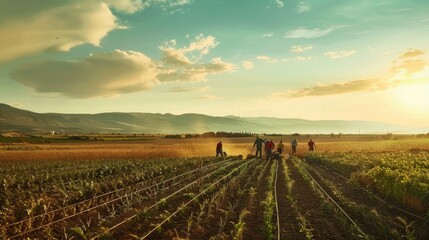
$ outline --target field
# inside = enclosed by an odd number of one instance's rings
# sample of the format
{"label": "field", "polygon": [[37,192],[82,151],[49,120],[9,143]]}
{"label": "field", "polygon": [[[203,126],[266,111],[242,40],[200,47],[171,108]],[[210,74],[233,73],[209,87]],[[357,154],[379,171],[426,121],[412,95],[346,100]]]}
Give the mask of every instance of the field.
{"label": "field", "polygon": [[[117,138],[100,141],[64,141],[60,139],[38,142],[17,139],[0,144],[0,239],[238,239],[429,239],[429,140],[408,136],[386,139],[381,136],[312,136],[316,143],[316,152],[308,153],[306,146],[307,136],[300,136],[297,156],[286,155],[282,160],[268,160],[255,159],[251,155],[254,138],[221,138],[228,156],[224,159],[214,157],[217,139],[164,139],[157,137],[121,139]],[[286,144],[287,153],[292,136],[265,136],[277,143],[282,139]]]}

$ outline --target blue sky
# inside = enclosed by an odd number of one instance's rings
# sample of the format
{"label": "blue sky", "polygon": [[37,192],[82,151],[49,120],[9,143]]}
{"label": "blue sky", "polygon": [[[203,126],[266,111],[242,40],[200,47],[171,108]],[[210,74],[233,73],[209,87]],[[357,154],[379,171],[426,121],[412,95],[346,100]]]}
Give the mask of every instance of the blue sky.
{"label": "blue sky", "polygon": [[253,0],[107,0],[23,1],[5,0],[0,3],[0,102],[39,112],[88,113],[107,112],[155,112],[180,114],[190,112],[221,116],[228,115],[320,119],[370,120],[406,125],[426,127],[429,119],[429,17],[429,1],[377,0],[311,0],[307,1]]}

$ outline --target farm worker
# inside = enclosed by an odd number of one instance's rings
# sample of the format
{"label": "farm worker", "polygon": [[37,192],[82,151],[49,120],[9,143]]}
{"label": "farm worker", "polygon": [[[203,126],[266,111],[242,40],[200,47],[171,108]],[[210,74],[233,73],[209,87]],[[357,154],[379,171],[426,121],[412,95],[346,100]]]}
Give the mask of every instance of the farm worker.
{"label": "farm worker", "polygon": [[274,144],[272,140],[270,142],[269,140],[266,144],[266,148],[267,152],[266,159],[269,160],[271,159],[272,151],[274,148]]}
{"label": "farm worker", "polygon": [[262,146],[265,142],[265,141],[257,136],[253,146],[254,149],[256,145],[256,152],[255,157],[257,157],[259,152],[259,158],[262,159]]}
{"label": "farm worker", "polygon": [[220,154],[221,157],[223,157],[223,150],[222,143],[221,140],[218,144],[217,142],[216,151],[216,156],[217,158]]}
{"label": "farm worker", "polygon": [[291,146],[292,154],[295,154],[296,153],[296,149],[298,145],[298,143],[296,139],[296,138],[291,141]]}
{"label": "farm worker", "polygon": [[315,149],[315,142],[313,141],[312,140],[311,138],[309,142],[308,141],[309,151],[314,151]]}
{"label": "farm worker", "polygon": [[277,146],[277,150],[279,154],[283,154],[282,153],[284,149],[284,143],[283,145],[282,140],[280,140],[280,142]]}

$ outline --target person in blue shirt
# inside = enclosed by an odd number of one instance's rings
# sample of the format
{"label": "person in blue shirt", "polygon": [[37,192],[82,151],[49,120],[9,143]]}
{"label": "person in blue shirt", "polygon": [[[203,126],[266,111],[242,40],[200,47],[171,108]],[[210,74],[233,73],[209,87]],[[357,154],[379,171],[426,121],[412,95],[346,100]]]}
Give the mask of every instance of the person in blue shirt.
{"label": "person in blue shirt", "polygon": [[259,154],[259,158],[262,159],[262,147],[265,142],[265,141],[257,136],[253,146],[254,149],[256,145],[256,152],[255,157],[257,158],[258,156],[258,152]]}

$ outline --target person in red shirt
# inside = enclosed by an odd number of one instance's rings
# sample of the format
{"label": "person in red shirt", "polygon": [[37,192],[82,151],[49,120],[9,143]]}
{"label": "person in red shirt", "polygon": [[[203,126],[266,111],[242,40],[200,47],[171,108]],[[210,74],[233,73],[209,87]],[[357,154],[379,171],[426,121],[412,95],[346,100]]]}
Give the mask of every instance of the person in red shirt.
{"label": "person in red shirt", "polygon": [[313,141],[312,140],[311,138],[309,142],[308,141],[309,151],[314,151],[315,149],[315,142]]}
{"label": "person in red shirt", "polygon": [[272,155],[272,150],[273,150],[275,146],[272,140],[270,142],[269,140],[266,144],[267,158],[267,160],[270,160]]}
{"label": "person in red shirt", "polygon": [[217,142],[216,151],[216,157],[220,156],[219,155],[223,158],[224,157],[223,154],[223,149],[221,140],[218,144]]}

